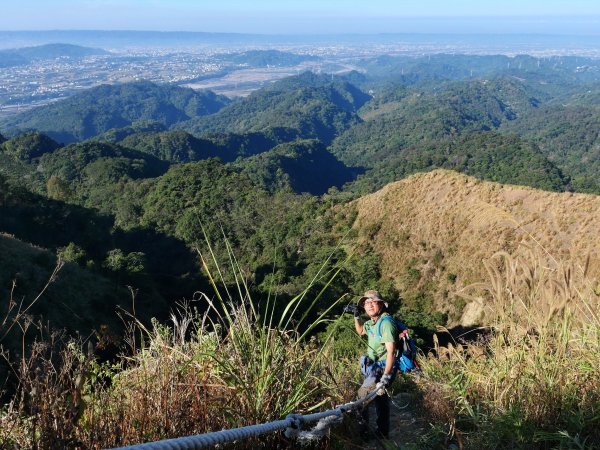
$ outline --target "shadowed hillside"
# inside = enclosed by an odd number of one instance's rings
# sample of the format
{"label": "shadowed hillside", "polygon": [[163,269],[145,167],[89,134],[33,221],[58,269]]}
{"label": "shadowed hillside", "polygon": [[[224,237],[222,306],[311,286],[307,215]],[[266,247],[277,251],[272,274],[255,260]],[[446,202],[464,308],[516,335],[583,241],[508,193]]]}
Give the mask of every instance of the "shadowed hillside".
{"label": "shadowed hillside", "polygon": [[266,186],[269,191],[274,192],[287,186],[296,192],[308,192],[314,195],[322,195],[331,187],[340,187],[346,182],[353,178],[352,172],[343,164],[327,151],[323,144],[316,140],[299,140],[294,142],[282,144],[267,152],[241,160],[236,165],[244,173],[259,184]]}
{"label": "shadowed hillside", "polygon": [[[33,304],[29,312],[35,321],[42,318],[67,329],[72,332],[76,330],[86,334],[93,330],[107,325],[112,329],[118,329],[122,326],[116,313],[117,307],[130,308],[131,297],[125,286],[117,285],[109,278],[81,267],[76,262],[67,262],[59,271],[55,282],[49,284],[48,288],[38,302],[33,302],[49,280],[58,262],[55,253],[22,241],[10,235],[0,233],[0,296],[4,301],[0,309],[3,319],[8,313],[6,308],[10,300],[24,305],[21,309]],[[19,347],[19,333],[12,333],[2,342],[5,348],[15,349]],[[161,304],[148,302],[143,305],[149,308],[154,308],[153,313],[159,312]],[[8,318],[15,315],[14,309]]]}

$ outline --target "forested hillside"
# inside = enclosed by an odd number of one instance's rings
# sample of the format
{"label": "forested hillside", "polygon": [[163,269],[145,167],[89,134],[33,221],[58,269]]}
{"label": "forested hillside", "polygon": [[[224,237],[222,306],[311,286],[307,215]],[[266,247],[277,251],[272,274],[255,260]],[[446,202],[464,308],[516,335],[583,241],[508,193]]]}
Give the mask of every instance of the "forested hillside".
{"label": "forested hillside", "polygon": [[[114,217],[99,214],[96,210],[65,203],[63,199],[47,198],[13,186],[0,176],[0,229],[11,237],[49,251],[39,252],[45,273],[49,276],[57,255],[72,266],[77,265],[86,273],[86,278],[111,278],[110,289],[98,289],[85,301],[97,304],[94,308],[83,307],[80,311],[73,309],[70,314],[56,315],[53,322],[55,326],[66,327],[72,331],[89,331],[90,321],[83,323],[75,318],[79,316],[93,317],[94,309],[114,318],[115,306],[129,304],[126,286],[132,285],[139,289],[138,303],[146,318],[164,315],[172,298],[180,298],[202,280],[197,272],[194,258],[183,244],[154,230],[138,228],[129,230],[114,229]],[[3,289],[7,289],[11,278],[24,276],[35,277],[35,283],[18,283],[18,290],[12,294],[31,300],[45,281],[37,269],[25,262],[32,259],[22,259],[17,256],[11,264],[2,265]],[[60,300],[62,293],[69,297],[69,303],[76,304],[76,286],[52,291]],[[45,316],[52,311],[52,302],[41,302],[34,311]],[[51,195],[54,188],[60,193],[72,193],[66,185],[54,187],[49,182]],[[173,261],[167,268],[162,265],[162,258],[169,258]],[[113,330],[118,327],[118,320],[110,320]],[[15,244],[11,244],[13,249],[20,248]]]}
{"label": "forested hillside", "polygon": [[228,103],[228,99],[210,92],[196,92],[190,89],[173,86],[159,86],[149,82],[134,82],[121,85],[102,85],[53,104],[34,109],[3,120],[0,125],[3,130],[23,131],[32,130],[43,132],[58,141],[66,143],[89,138],[105,132],[110,129],[128,126],[137,121],[157,121],[167,126],[190,118],[215,112]]}
{"label": "forested hillside", "polygon": [[39,157],[46,153],[50,153],[62,146],[42,133],[32,131],[17,136],[8,140],[0,140],[1,149],[3,153],[14,158],[15,159],[29,161],[33,158]]}
{"label": "forested hillside", "polygon": [[372,168],[346,188],[357,193],[365,193],[411,174],[438,168],[451,169],[486,180],[529,186],[554,191],[570,190],[570,178],[557,168],[533,141],[524,139],[514,134],[503,135],[497,132],[477,132],[458,136],[442,141],[430,141],[420,145],[415,145],[400,149],[396,153],[374,164]]}
{"label": "forested hillside", "polygon": [[[52,105],[33,110],[7,120],[0,130],[11,138],[0,143],[0,168],[5,188],[50,199],[49,212],[59,207],[87,212],[102,221],[96,234],[103,237],[104,246],[77,240],[62,230],[53,241],[41,240],[24,215],[17,215],[1,230],[55,252],[71,242],[91,257],[94,267],[102,267],[111,246],[125,255],[142,253],[146,268],[159,264],[145,239],[176,240],[192,262],[194,245],[204,246],[203,226],[222,257],[225,251],[217,242],[225,232],[257,291],[279,290],[290,293],[306,281],[329,247],[318,242],[319,238],[332,247],[353,221],[340,223],[331,206],[373,191],[414,173],[439,168],[452,169],[480,179],[557,191],[600,192],[596,179],[597,141],[596,71],[591,60],[582,72],[572,59],[549,59],[436,55],[421,58],[383,57],[361,63],[366,71],[339,78],[306,73],[274,82],[243,99],[232,102],[215,94],[143,82],[95,88]],[[338,289],[380,281],[380,262],[359,259],[349,272],[362,276],[345,279]],[[239,58],[276,58],[288,55],[246,53]],[[386,282],[392,289],[404,287],[394,274]],[[177,298],[162,298],[167,303],[194,293],[177,289]],[[442,311],[439,289],[428,293]],[[368,254],[371,243],[360,243],[358,253]],[[338,252],[332,261],[342,261],[348,252]],[[171,282],[157,291],[172,292]],[[108,245],[116,239],[125,239],[126,243]],[[90,141],[58,144],[92,137]],[[17,128],[34,130],[14,134]],[[40,207],[34,218],[47,207]]]}
{"label": "forested hillside", "polygon": [[503,124],[501,128],[502,132],[516,133],[536,143],[553,163],[571,176],[572,189],[581,192],[600,193],[600,182],[596,175],[600,169],[599,153],[600,147],[599,133],[600,127],[600,111],[597,105],[584,106],[580,104],[576,95],[572,102],[561,104],[555,102],[544,106],[534,113],[509,123]]}
{"label": "forested hillside", "polygon": [[502,123],[510,121],[535,109],[541,103],[528,88],[517,81],[506,79],[492,80],[481,80],[443,85],[437,90],[407,91],[401,85],[394,90],[384,91],[370,109],[368,103],[361,111],[366,120],[339,136],[332,145],[332,151],[349,164],[369,166],[396,154],[407,147],[447,142],[458,135],[469,133],[496,130]]}
{"label": "forested hillside", "polygon": [[282,80],[253,93],[245,99],[227,106],[216,114],[202,118],[198,118],[182,123],[178,127],[195,134],[212,131],[241,133],[262,131],[273,128],[293,129],[300,138],[316,138],[327,144],[340,132],[360,121],[355,112],[368,100],[369,96],[347,82],[336,81],[332,82],[328,77],[306,73],[296,77]]}
{"label": "forested hillside", "polygon": [[[225,162],[230,162],[239,157],[246,157],[269,150],[281,143],[295,140],[297,136],[293,130],[269,129],[263,132],[253,132],[240,134],[232,133],[208,133],[199,138],[182,130],[175,130],[155,132],[141,132],[129,133],[118,129],[97,138],[101,141],[105,139],[119,143],[125,147],[136,149],[173,163],[197,161],[211,157],[217,157]],[[127,136],[119,140],[111,137],[123,134],[127,133]]]}

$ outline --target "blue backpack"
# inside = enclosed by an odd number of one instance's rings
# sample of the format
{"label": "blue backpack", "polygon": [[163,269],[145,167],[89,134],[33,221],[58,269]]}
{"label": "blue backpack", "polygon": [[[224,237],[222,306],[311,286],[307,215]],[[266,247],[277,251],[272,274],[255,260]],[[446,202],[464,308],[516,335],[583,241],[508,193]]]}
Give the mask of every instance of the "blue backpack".
{"label": "blue backpack", "polygon": [[399,335],[397,341],[399,347],[397,351],[396,363],[396,367],[400,372],[405,373],[419,369],[416,359],[417,353],[417,348],[414,340],[410,337],[408,328],[404,324],[394,317],[386,315],[379,322],[377,329],[377,338],[381,339],[381,326],[384,321],[387,320],[393,321],[396,327],[399,331]]}

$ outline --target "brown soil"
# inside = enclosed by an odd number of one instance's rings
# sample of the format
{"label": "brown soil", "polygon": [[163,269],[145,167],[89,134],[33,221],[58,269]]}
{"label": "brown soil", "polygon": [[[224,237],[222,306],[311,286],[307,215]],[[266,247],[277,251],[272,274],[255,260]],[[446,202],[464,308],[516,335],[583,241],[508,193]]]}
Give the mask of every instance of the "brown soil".
{"label": "brown soil", "polygon": [[[384,440],[372,436],[365,441],[357,442],[353,448],[372,449],[414,449],[418,448],[418,439],[424,432],[426,425],[425,421],[419,416],[416,405],[417,403],[414,394],[408,393],[399,393],[393,397],[390,406],[390,435],[388,439]],[[376,430],[374,405],[370,404],[371,408],[369,430]]]}

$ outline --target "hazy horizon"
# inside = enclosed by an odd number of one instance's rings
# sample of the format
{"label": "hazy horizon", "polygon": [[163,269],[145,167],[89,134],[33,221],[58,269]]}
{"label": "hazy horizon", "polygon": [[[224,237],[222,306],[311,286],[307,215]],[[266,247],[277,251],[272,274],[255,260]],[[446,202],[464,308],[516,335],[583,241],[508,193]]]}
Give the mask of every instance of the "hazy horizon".
{"label": "hazy horizon", "polygon": [[[441,23],[443,19],[435,18],[420,18],[413,22],[411,29],[396,31],[355,31],[351,30],[302,32],[298,31],[278,32],[240,31],[231,31],[227,30],[221,31],[178,29],[126,28],[30,28],[15,29],[0,28],[0,33],[73,32],[115,32],[180,34],[212,34],[235,35],[280,36],[341,36],[345,35],[352,36],[415,35],[454,35],[458,36],[481,35],[524,35],[555,36],[600,37],[600,31],[592,33],[582,33],[580,27],[578,32],[568,28],[557,30],[544,30],[540,24],[537,29],[515,28],[508,30],[500,28],[491,29],[485,25],[487,19],[491,22],[496,19],[488,18],[477,18],[479,26],[461,30],[458,24],[472,22],[476,18],[465,18],[463,23],[460,18],[456,18],[452,26],[443,26],[439,28],[426,29],[421,28],[417,31],[412,31],[417,25],[428,24],[433,25]],[[597,24],[600,28],[600,17]],[[520,23],[525,24],[522,20]]]}

